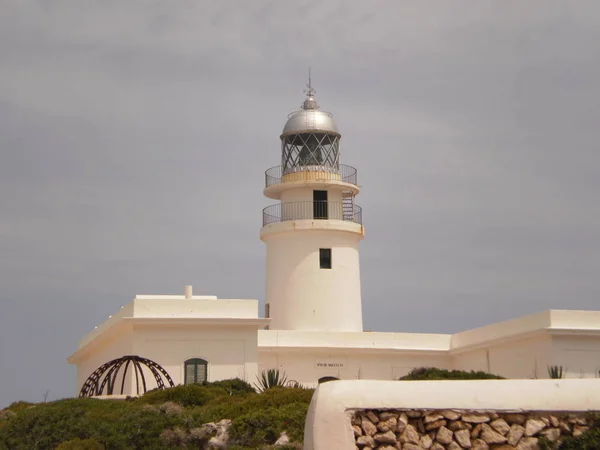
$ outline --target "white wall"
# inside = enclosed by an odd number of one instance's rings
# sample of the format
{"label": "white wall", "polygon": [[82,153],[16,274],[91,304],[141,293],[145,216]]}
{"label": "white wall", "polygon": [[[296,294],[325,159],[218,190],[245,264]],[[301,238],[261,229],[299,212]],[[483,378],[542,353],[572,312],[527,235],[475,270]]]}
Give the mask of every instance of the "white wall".
{"label": "white wall", "polygon": [[256,328],[252,326],[245,327],[220,325],[214,326],[144,326],[135,326],[135,334],[134,351],[139,355],[153,360],[160,364],[169,374],[176,385],[184,383],[184,361],[191,358],[201,358],[208,361],[208,381],[233,378],[247,379],[255,379],[258,361],[258,356],[256,348]]}
{"label": "white wall", "polygon": [[552,362],[552,341],[549,335],[545,334],[536,336],[519,338],[504,342],[479,346],[474,349],[452,353],[452,368],[458,370],[478,370],[485,371],[508,378],[518,379],[541,378],[547,378],[547,366]]}
{"label": "white wall", "polygon": [[[157,325],[148,324],[124,326],[122,331],[114,334],[111,339],[95,342],[86,353],[79,355],[77,360],[78,374],[78,393],[86,379],[94,370],[112,359],[128,355],[135,355],[150,359],[164,368],[172,379],[175,385],[184,384],[184,361],[191,358],[201,358],[208,361],[208,381],[235,378],[245,379],[251,382],[255,381],[258,367],[257,336],[256,325],[181,325],[171,326],[163,324]],[[132,395],[137,393],[133,368],[129,367],[125,394]],[[144,369],[147,391],[158,386],[149,369]],[[122,377],[118,375],[119,384]]]}
{"label": "white wall", "polygon": [[[548,364],[563,366],[566,373],[566,378],[596,378],[600,376],[600,336],[554,335],[552,338],[552,354]],[[546,371],[545,366],[542,370]]]}
{"label": "white wall", "polygon": [[289,379],[298,381],[307,386],[316,386],[320,377],[331,376],[345,380],[365,379],[380,380],[396,380],[416,367],[431,366],[442,368],[450,368],[450,357],[442,355],[436,355],[416,354],[408,352],[380,352],[367,350],[321,349],[312,349],[308,348],[300,350],[260,351],[259,371],[277,368],[284,370]]}
{"label": "white wall", "polygon": [[[131,327],[123,327],[109,338],[104,340],[95,342],[81,358],[77,365],[77,396],[86,379],[97,369],[104,364],[114,359],[133,354],[133,336]],[[130,378],[126,383],[127,392],[130,392],[131,386]],[[113,391],[116,393],[120,392],[120,386],[117,387],[119,391]]]}
{"label": "white wall", "polygon": [[[337,230],[313,229],[271,234],[263,238],[267,245],[267,269],[266,302],[270,304],[271,329],[341,331],[362,331],[362,314],[360,272],[358,244],[362,236],[357,233],[342,232]],[[319,263],[319,248],[332,248],[332,269],[321,269]]]}

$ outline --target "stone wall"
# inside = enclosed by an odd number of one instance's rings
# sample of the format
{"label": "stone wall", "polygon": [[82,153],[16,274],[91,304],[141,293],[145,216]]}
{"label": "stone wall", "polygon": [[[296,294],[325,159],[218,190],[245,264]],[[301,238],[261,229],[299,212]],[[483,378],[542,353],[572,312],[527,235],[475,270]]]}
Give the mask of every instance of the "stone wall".
{"label": "stone wall", "polygon": [[394,409],[383,410],[366,409],[353,411],[350,416],[357,449],[400,450],[459,450],[463,449],[480,450],[536,450],[543,439],[553,442],[559,441],[568,436],[576,437],[588,429],[587,412],[552,413],[546,412],[503,412],[448,409],[444,410]]}

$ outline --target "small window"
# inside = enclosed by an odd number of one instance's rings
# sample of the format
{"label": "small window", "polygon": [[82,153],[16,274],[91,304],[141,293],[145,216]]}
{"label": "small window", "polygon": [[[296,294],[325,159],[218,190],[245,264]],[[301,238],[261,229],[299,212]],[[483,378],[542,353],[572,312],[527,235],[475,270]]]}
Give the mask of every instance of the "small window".
{"label": "small window", "polygon": [[190,384],[201,383],[207,380],[207,371],[208,361],[198,358],[194,358],[185,361],[184,366],[184,384]]}
{"label": "small window", "polygon": [[271,304],[267,303],[265,305],[265,318],[269,318],[270,316],[270,305]]}
{"label": "small window", "polygon": [[320,267],[322,269],[331,269],[332,267],[331,254],[331,249],[320,249],[319,251]]}

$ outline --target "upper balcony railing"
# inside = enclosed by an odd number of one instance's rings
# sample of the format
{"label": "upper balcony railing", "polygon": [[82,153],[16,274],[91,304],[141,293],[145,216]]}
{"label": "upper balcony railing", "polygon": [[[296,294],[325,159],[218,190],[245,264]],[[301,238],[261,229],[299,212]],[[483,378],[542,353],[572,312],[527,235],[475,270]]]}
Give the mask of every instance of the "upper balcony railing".
{"label": "upper balcony railing", "polygon": [[323,201],[304,201],[300,202],[287,202],[275,204],[267,207],[263,209],[263,226],[273,223],[297,220],[342,220],[362,224],[362,208],[355,204],[351,204],[340,201],[339,202]]}
{"label": "upper balcony railing", "polygon": [[338,168],[321,165],[298,166],[288,169],[284,172],[282,166],[276,166],[269,169],[265,172],[265,186],[268,187],[286,182],[299,181],[317,181],[326,180],[331,181],[335,180],[351,184],[357,186],[357,169],[348,165],[340,164]]}

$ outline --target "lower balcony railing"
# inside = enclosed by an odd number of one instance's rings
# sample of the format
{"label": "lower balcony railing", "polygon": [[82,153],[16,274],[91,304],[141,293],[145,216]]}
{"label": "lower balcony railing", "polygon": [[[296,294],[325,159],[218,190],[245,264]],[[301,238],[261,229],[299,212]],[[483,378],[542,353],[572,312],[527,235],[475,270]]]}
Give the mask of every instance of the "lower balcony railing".
{"label": "lower balcony railing", "polygon": [[263,209],[263,226],[273,223],[286,221],[301,220],[343,220],[362,224],[362,208],[355,204],[341,201],[337,202],[325,201],[304,201],[302,202],[286,202],[272,205]]}

